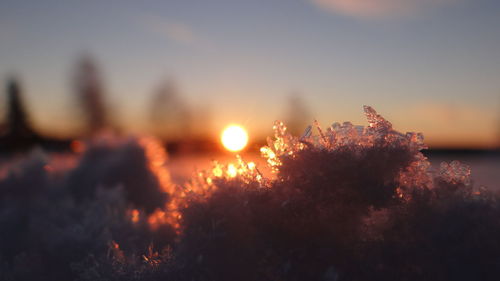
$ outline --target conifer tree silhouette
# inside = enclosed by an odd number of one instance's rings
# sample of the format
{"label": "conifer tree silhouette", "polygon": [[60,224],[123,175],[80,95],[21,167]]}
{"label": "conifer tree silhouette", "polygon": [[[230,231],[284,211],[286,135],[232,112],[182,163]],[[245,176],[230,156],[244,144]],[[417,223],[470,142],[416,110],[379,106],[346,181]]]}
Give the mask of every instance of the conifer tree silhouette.
{"label": "conifer tree silhouette", "polygon": [[22,92],[18,82],[15,78],[11,78],[7,83],[7,87],[6,89],[8,102],[8,106],[6,120],[6,135],[14,139],[19,138],[27,139],[28,138],[34,138],[36,134],[35,133],[30,124],[26,109],[22,100]]}
{"label": "conifer tree silhouette", "polygon": [[8,79],[6,84],[7,106],[5,121],[0,139],[0,151],[7,152],[15,152],[28,149],[38,143],[42,143],[44,139],[36,133],[31,124],[22,96],[22,92],[20,84],[16,78],[13,77]]}
{"label": "conifer tree silhouette", "polygon": [[93,134],[108,126],[106,107],[104,100],[104,89],[100,72],[97,65],[92,57],[88,55],[84,55],[78,60],[76,68],[74,84],[77,97],[82,108],[83,117],[85,120],[87,134]]}

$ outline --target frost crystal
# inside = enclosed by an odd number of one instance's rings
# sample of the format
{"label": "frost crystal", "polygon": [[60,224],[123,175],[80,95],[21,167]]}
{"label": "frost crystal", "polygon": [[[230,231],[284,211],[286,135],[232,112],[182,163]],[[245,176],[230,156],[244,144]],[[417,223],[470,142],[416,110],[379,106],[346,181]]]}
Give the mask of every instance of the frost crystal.
{"label": "frost crystal", "polygon": [[[274,140],[268,139],[268,146],[263,147],[261,150],[263,157],[267,158],[268,163],[271,167],[276,168],[280,166],[282,157],[294,157],[294,153],[308,147],[315,149],[335,150],[348,147],[354,151],[359,150],[355,147],[362,148],[377,146],[384,147],[406,147],[415,153],[415,158],[408,170],[402,174],[403,182],[410,184],[414,184],[428,181],[426,173],[430,165],[427,160],[419,151],[425,148],[422,134],[410,132],[404,135],[392,129],[392,124],[381,116],[371,106],[364,106],[364,111],[369,124],[367,127],[361,126],[356,126],[349,122],[339,123],[334,123],[324,131],[316,120],[312,126],[308,126],[303,135],[299,138],[290,135],[282,122],[277,121],[273,127],[275,132]],[[421,177],[426,178],[419,181],[409,179],[404,173],[410,172],[414,173],[418,171]],[[314,136],[313,132],[313,126],[318,133]]]}
{"label": "frost crystal", "polygon": [[[270,138],[267,139],[268,146],[262,147],[260,151],[264,158],[267,158],[268,165],[274,169],[281,165],[280,157],[287,156],[293,156],[294,152],[301,150],[305,147],[304,142],[293,136],[288,132],[286,127],[282,121],[276,121],[273,127],[275,132],[274,136],[276,138],[273,140]],[[305,135],[311,134],[307,129]]]}
{"label": "frost crystal", "polygon": [[471,172],[470,167],[457,161],[452,161],[451,163],[441,162],[440,168],[439,175],[441,179],[448,183],[453,184],[458,184],[462,183],[467,185],[470,184],[470,178]]}

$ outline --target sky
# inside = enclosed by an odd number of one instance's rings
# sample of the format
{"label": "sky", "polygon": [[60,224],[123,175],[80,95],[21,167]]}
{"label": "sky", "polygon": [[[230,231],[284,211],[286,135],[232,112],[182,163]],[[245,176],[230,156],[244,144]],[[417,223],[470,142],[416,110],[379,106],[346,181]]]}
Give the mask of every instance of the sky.
{"label": "sky", "polygon": [[[156,88],[168,78],[175,81],[186,102],[192,105],[193,111],[205,110],[211,113],[207,124],[214,133],[230,123],[239,123],[248,128],[251,138],[271,133],[272,122],[276,119],[285,119],[290,93],[299,93],[311,114],[311,121],[316,117],[324,127],[336,121],[351,121],[357,124],[366,124],[362,111],[362,105],[371,105],[394,124],[396,130],[423,132],[430,146],[494,147],[500,140],[500,2],[496,0],[228,0],[111,1],[107,0],[70,1],[0,0],[0,77],[5,78],[13,74],[20,77],[29,109],[36,127],[47,134],[70,135],[76,130],[75,110],[77,106],[71,84],[71,76],[78,58],[83,53],[92,55],[98,63],[106,86],[107,99],[122,127],[133,133],[148,132],[147,122],[152,97]],[[5,111],[5,101],[1,99],[0,114]]]}

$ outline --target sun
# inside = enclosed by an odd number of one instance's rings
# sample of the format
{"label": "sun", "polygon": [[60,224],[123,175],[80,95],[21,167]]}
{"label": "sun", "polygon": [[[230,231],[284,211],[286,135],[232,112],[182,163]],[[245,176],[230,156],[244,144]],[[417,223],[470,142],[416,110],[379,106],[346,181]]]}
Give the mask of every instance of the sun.
{"label": "sun", "polygon": [[246,131],[242,126],[236,125],[228,125],[223,131],[221,135],[221,141],[223,145],[226,149],[230,151],[235,152],[242,150],[246,146],[248,142],[248,135]]}

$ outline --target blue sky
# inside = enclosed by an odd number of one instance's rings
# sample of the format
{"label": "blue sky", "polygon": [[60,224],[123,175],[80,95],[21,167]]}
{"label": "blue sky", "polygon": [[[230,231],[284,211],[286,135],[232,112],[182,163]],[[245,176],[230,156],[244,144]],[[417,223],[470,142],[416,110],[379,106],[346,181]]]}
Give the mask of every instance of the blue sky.
{"label": "blue sky", "polygon": [[295,90],[301,93],[313,116],[326,125],[334,121],[350,120],[363,125],[362,104],[371,105],[390,120],[402,131],[422,131],[432,145],[493,145],[499,137],[500,124],[500,2],[493,0],[242,0],[125,1],[2,1],[0,5],[0,74],[3,78],[14,72],[21,77],[28,101],[38,127],[50,133],[69,133],[74,126],[74,97],[71,92],[70,77],[77,57],[83,52],[91,53],[98,61],[105,79],[109,103],[115,108],[124,127],[131,131],[145,131],[149,103],[154,90],[164,79],[173,78],[188,101],[196,108],[207,106],[212,113],[211,125],[215,131],[231,122],[243,123],[255,135],[268,133],[274,119],[285,117],[287,96]]}

